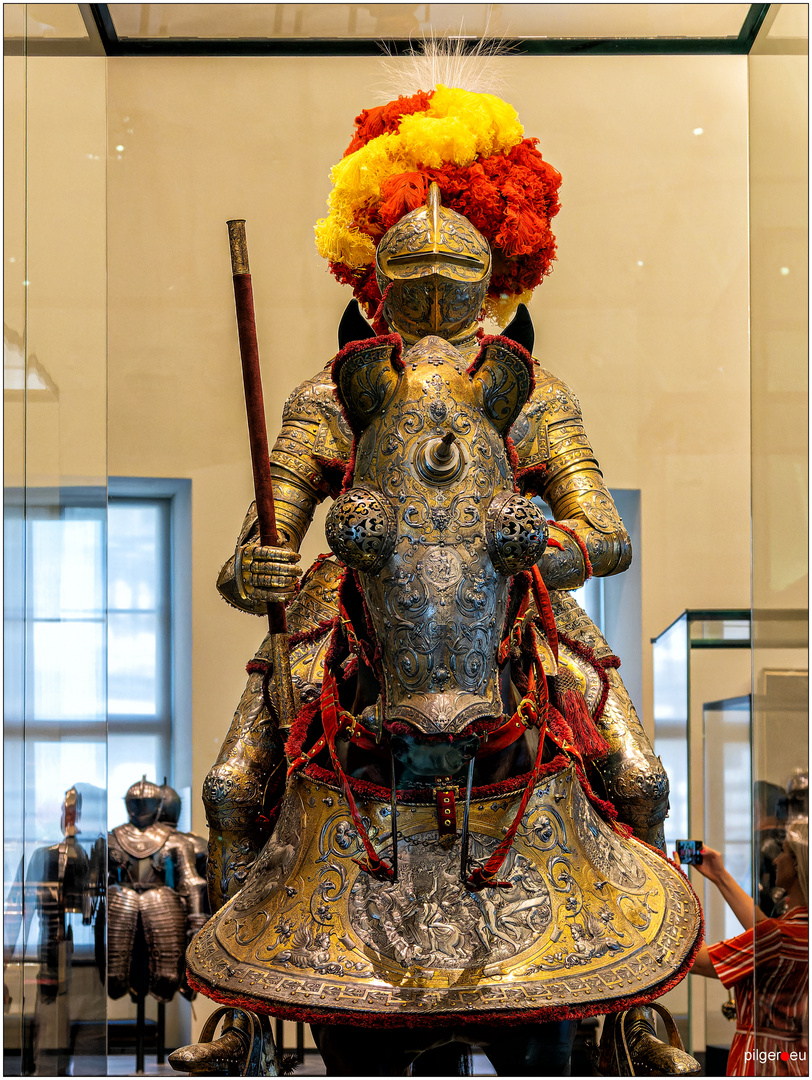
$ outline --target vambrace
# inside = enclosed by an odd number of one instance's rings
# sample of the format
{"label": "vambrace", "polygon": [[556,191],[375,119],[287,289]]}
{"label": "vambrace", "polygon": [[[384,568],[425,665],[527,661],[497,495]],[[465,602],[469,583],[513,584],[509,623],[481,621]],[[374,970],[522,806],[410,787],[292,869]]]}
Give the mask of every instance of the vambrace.
{"label": "vambrace", "polygon": [[537,378],[537,387],[518,432],[516,447],[520,464],[519,480],[524,493],[540,495],[550,507],[554,517],[550,530],[550,544],[538,564],[549,589],[578,589],[590,575],[605,576],[619,573],[628,568],[632,557],[630,540],[610,494],[585,431],[580,406],[572,391],[541,368]]}
{"label": "vambrace", "polygon": [[[352,437],[333,394],[330,373],[326,370],[296,389],[287,401],[283,411],[283,424],[270,455],[270,469],[272,478],[276,519],[280,545],[298,551],[311,522],[317,505],[330,493],[337,494],[345,465],[350,461]],[[239,552],[244,545],[258,540],[256,505],[252,504],[242,525],[234,554],[222,568],[217,583],[218,590],[231,605],[254,614],[266,614],[266,602],[257,603],[241,596],[235,580]]]}
{"label": "vambrace", "polygon": [[195,862],[195,848],[192,839],[182,833],[175,833],[167,842],[167,853],[173,860],[175,871],[175,889],[183,899],[187,915],[186,920],[186,929],[190,935],[197,932],[207,920],[205,896],[206,890],[206,881],[197,874]]}
{"label": "vambrace", "polygon": [[551,533],[562,545],[562,550],[550,549],[549,569],[542,561],[542,569],[548,588],[579,588],[589,575],[583,550],[588,554],[592,573],[597,576],[607,576],[624,571],[630,565],[632,555],[630,540],[609,492],[579,417],[559,421],[548,426],[550,458],[541,494],[552,510],[555,521],[564,525],[563,529],[552,528]]}

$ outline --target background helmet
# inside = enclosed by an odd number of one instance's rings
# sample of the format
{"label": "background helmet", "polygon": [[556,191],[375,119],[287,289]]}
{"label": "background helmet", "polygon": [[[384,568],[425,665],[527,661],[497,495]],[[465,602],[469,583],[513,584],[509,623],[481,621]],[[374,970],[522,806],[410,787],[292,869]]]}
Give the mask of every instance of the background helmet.
{"label": "background helmet", "polygon": [[146,780],[144,775],[141,780],[131,786],[125,796],[125,803],[130,823],[142,829],[156,822],[163,801],[162,789],[157,785]]}
{"label": "background helmet", "polygon": [[165,780],[160,789],[163,801],[157,820],[173,825],[177,825],[180,815],[182,804],[181,798],[177,791],[169,785]]}

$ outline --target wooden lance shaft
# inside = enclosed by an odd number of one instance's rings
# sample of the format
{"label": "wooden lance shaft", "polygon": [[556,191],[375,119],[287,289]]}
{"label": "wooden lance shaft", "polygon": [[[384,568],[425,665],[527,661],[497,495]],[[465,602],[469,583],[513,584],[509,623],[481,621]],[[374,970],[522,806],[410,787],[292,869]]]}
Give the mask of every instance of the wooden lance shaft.
{"label": "wooden lance shaft", "polygon": [[[249,267],[245,226],[245,220],[239,219],[227,221],[229,237],[238,331],[252,462],[260,541],[263,546],[280,546],[277,531],[257,339],[251,275]],[[280,727],[289,727],[297,713],[291,675],[285,607],[281,601],[268,602],[268,612],[275,697],[278,706]]]}

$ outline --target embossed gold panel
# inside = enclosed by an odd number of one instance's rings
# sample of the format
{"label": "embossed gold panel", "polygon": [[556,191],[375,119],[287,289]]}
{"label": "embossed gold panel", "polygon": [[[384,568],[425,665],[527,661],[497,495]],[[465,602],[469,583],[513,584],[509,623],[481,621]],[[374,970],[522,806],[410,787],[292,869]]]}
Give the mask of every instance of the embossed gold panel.
{"label": "embossed gold panel", "polygon": [[[353,859],[363,854],[343,797],[331,787],[300,777],[291,785],[280,822],[243,889],[207,925],[191,945],[187,959],[194,978],[218,1001],[250,1001],[260,1011],[340,1010],[355,1014],[388,1013],[431,1016],[460,1012],[559,1011],[601,1012],[607,1003],[662,992],[691,954],[702,924],[698,903],[684,876],[649,847],[618,834],[594,812],[570,766],[543,780],[532,796],[503,872],[513,888],[470,892],[459,879],[459,840],[450,850],[438,843],[433,805],[401,805],[398,815],[398,881],[378,881],[360,871]],[[519,794],[473,801],[470,808],[471,854],[476,859],[491,854],[516,813]],[[379,853],[391,860],[391,812],[388,804],[361,800],[361,813]]]}

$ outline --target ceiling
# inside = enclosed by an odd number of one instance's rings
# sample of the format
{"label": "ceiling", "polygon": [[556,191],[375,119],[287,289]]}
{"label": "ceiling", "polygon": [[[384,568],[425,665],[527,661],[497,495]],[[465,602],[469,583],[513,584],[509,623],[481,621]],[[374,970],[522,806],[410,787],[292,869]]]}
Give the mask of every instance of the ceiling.
{"label": "ceiling", "polygon": [[808,4],[665,4],[566,3],[488,4],[349,4],[345,3],[231,4],[203,3],[171,4],[117,4],[4,4],[6,52],[21,52],[23,44],[29,53],[124,55],[379,55],[383,48],[397,55],[427,35],[459,37],[476,42],[484,36],[504,39],[515,54],[617,53],[748,53],[759,33],[806,43]]}

